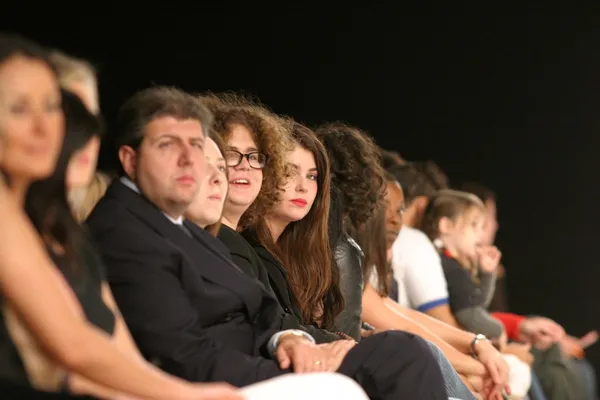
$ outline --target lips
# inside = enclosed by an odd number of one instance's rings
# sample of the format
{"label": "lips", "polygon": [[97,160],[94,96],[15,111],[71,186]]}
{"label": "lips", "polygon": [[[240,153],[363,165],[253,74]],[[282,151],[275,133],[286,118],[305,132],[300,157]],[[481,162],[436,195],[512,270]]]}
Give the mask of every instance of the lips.
{"label": "lips", "polygon": [[185,175],[176,179],[177,181],[178,182],[182,184],[189,185],[195,183],[195,179],[191,176],[187,175]]}
{"label": "lips", "polygon": [[78,159],[79,164],[82,165],[86,165],[90,164],[90,157],[86,155],[84,156],[80,156]]}
{"label": "lips", "polygon": [[291,203],[299,207],[304,207],[307,205],[307,201],[303,199],[298,198],[290,200]]}
{"label": "lips", "polygon": [[217,194],[213,194],[215,195],[212,195],[208,197],[209,199],[218,201],[222,200],[222,199],[221,195]]}

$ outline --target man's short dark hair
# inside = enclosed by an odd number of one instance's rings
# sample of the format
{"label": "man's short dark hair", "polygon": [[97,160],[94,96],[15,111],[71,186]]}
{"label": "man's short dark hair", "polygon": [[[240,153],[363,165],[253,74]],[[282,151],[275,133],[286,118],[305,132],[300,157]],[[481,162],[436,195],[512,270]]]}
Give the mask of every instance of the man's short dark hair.
{"label": "man's short dark hair", "polygon": [[427,161],[423,162],[410,162],[403,165],[393,165],[386,168],[386,171],[394,175],[402,187],[404,192],[405,200],[406,204],[410,204],[415,199],[422,196],[431,197],[438,191],[449,187],[448,179],[441,169],[432,161]]}
{"label": "man's short dark hair", "polygon": [[118,150],[121,146],[127,145],[137,149],[143,140],[145,127],[153,120],[160,117],[171,117],[181,120],[192,119],[200,122],[205,136],[208,138],[213,119],[212,114],[199,98],[184,91],[173,87],[152,87],[137,92],[122,105],[117,118],[117,136],[115,142]]}

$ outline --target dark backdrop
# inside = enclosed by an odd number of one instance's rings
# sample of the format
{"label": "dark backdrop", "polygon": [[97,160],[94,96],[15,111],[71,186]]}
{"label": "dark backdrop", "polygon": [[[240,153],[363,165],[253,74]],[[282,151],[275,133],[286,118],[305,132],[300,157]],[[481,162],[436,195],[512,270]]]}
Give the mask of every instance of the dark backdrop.
{"label": "dark backdrop", "polygon": [[[410,160],[433,159],[448,173],[453,183],[477,179],[499,192],[499,243],[509,275],[510,304],[515,312],[544,314],[556,319],[576,336],[600,327],[597,248],[600,192],[597,182],[600,116],[600,25],[597,16],[561,17],[406,16],[391,8],[366,7],[331,10],[239,9],[234,5],[220,10],[197,7],[162,7],[127,16],[115,6],[89,8],[82,16],[39,24],[23,12],[3,12],[1,28],[19,31],[43,43],[92,60],[99,67],[102,107],[110,123],[120,103],[136,90],[152,84],[173,84],[191,91],[243,90],[256,95],[277,112],[289,114],[309,124],[341,119],[368,130],[384,148],[394,149]],[[600,344],[588,351],[589,356],[600,366]]]}

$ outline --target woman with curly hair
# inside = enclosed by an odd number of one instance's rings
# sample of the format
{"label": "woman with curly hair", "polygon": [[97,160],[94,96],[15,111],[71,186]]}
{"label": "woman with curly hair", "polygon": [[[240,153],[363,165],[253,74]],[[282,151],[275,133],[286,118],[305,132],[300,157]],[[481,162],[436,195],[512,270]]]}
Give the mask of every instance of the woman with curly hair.
{"label": "woman with curly hair", "polygon": [[[279,269],[269,271],[256,252],[244,237],[238,232],[254,224],[277,202],[286,178],[287,170],[286,154],[293,147],[288,126],[282,120],[256,102],[231,94],[213,95],[203,97],[204,102],[210,107],[214,117],[213,130],[215,138],[223,141],[223,157],[227,166],[227,180],[229,188],[223,208],[222,224],[218,232],[218,237],[225,245],[236,265],[245,273],[260,281],[263,285],[279,302],[282,316],[281,329],[301,329],[307,331],[320,343],[328,343],[341,338],[337,335],[315,326],[303,326],[301,313],[290,296],[289,290],[278,290],[278,285],[272,286],[270,275],[280,273]],[[200,209],[201,204],[192,210],[188,210],[188,214]],[[191,216],[193,221],[199,219]]]}
{"label": "woman with curly hair", "polygon": [[[471,398],[456,376],[452,367],[448,366],[448,359],[472,390],[481,391],[483,378],[493,377],[496,392],[506,384],[507,367],[496,350],[487,342],[476,341],[476,336],[450,327],[440,328],[438,323],[423,316],[415,316],[418,312],[403,309],[382,296],[381,292],[370,283],[371,270],[385,271],[385,267],[370,265],[361,268],[362,260],[346,253],[344,258],[338,256],[342,251],[339,243],[349,242],[349,234],[364,237],[365,250],[370,251],[367,260],[379,260],[371,250],[385,243],[385,231],[375,236],[372,231],[376,228],[385,229],[383,222],[385,203],[395,190],[402,190],[395,182],[390,182],[381,166],[380,150],[368,135],[356,128],[339,123],[322,125],[317,130],[317,134],[327,150],[331,166],[333,192],[339,197],[339,201],[332,204],[332,221],[338,221],[338,226],[333,226],[331,232],[338,232],[336,254],[341,272],[341,287],[347,304],[360,304],[357,308],[345,310],[346,315],[359,315],[366,322],[381,330],[404,330],[428,340],[440,347],[443,355],[437,347],[431,346],[443,370],[449,395],[461,398]],[[489,376],[483,363],[469,357],[473,342],[478,356],[491,370]],[[379,286],[385,286],[385,274],[380,272]],[[355,287],[364,285],[364,290],[357,294]],[[369,240],[379,240],[384,242],[372,244]],[[340,263],[339,259],[345,259],[346,263]],[[355,288],[351,292],[343,288]]]}
{"label": "woman with curly hair", "polygon": [[362,307],[362,295],[364,287],[364,277],[362,263],[362,251],[351,236],[369,220],[377,208],[381,206],[385,191],[384,172],[380,164],[379,150],[371,138],[356,128],[340,123],[328,123],[317,128],[316,134],[326,149],[331,166],[331,189],[332,195],[330,229],[330,242],[334,247],[335,257],[340,273],[340,286],[346,306],[336,319],[336,326],[349,332],[354,337],[360,337],[360,330]]}

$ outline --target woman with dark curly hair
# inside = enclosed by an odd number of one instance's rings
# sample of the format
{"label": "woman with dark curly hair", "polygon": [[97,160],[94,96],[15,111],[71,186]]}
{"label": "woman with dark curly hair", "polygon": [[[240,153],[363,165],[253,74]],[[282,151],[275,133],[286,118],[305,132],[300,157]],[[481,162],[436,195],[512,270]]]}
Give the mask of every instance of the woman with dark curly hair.
{"label": "woman with dark curly hair", "polygon": [[[213,131],[217,133],[227,145],[224,155],[229,169],[229,190],[224,211],[223,224],[240,231],[253,223],[255,218],[262,215],[279,201],[279,188],[283,186],[286,178],[286,169],[285,152],[291,148],[291,142],[288,133],[275,115],[259,103],[232,93],[212,94],[201,97],[205,103],[217,117],[213,124]],[[262,169],[268,164],[273,173],[263,175]]]}
{"label": "woman with dark curly hair", "polygon": [[331,123],[319,126],[315,132],[327,151],[331,167],[331,188],[332,194],[330,228],[330,242],[334,247],[336,263],[340,271],[340,287],[346,306],[336,319],[336,326],[348,332],[355,338],[360,337],[360,330],[362,307],[362,297],[364,286],[364,277],[362,263],[362,251],[351,236],[369,220],[377,208],[381,207],[385,191],[384,171],[381,166],[379,150],[372,139],[357,128],[340,123]]}
{"label": "woman with dark curly hair", "polygon": [[[349,239],[348,233],[356,235],[360,232],[364,238],[364,230],[372,230],[378,227],[385,230],[385,225],[372,218],[383,217],[384,203],[392,188],[401,190],[395,182],[390,182],[381,166],[380,150],[369,136],[358,129],[339,123],[323,125],[317,129],[317,134],[327,150],[330,159],[333,191],[339,196],[339,202],[332,205],[333,221],[340,221],[338,227],[332,227],[332,231],[339,231],[336,254],[341,272],[341,287],[346,303],[354,305],[352,309],[347,306],[342,315],[351,316],[359,315],[363,320],[379,329],[388,330],[405,330],[439,345],[446,357],[434,345],[432,348],[443,370],[449,395],[461,398],[471,398],[456,376],[453,368],[448,365],[447,356],[455,370],[463,375],[463,380],[469,383],[470,388],[477,391],[481,389],[482,378],[488,375],[486,369],[482,363],[465,354],[470,352],[470,346],[476,338],[475,335],[451,328],[438,330],[437,321],[429,323],[425,317],[417,319],[411,311],[391,305],[367,279],[375,266],[371,265],[362,269],[361,264],[362,260],[344,252],[340,244],[348,243]],[[497,391],[505,385],[507,372],[506,365],[495,349],[487,343],[478,343],[477,348],[478,356],[488,364],[493,373]],[[374,240],[381,240],[385,244],[385,232],[381,231],[381,235],[367,235]],[[356,293],[356,286],[364,284],[364,291]],[[445,334],[442,339],[432,331]],[[457,346],[460,350],[449,344],[446,340]]]}
{"label": "woman with dark curly hair", "polygon": [[260,281],[263,285],[280,303],[282,319],[281,329],[303,329],[310,333],[318,342],[326,343],[340,339],[338,335],[316,327],[302,325],[302,315],[294,301],[289,297],[289,290],[277,291],[272,286],[269,272],[276,273],[280,270],[269,271],[253,248],[238,231],[256,223],[277,200],[287,173],[286,153],[293,147],[288,127],[282,120],[260,105],[248,99],[231,94],[208,95],[203,99],[214,114],[213,135],[223,140],[223,155],[227,166],[229,189],[223,209],[222,225],[218,231],[218,237],[225,245],[236,265],[245,273]]}

